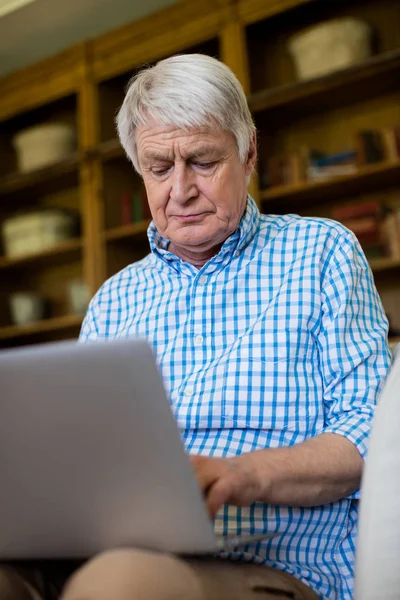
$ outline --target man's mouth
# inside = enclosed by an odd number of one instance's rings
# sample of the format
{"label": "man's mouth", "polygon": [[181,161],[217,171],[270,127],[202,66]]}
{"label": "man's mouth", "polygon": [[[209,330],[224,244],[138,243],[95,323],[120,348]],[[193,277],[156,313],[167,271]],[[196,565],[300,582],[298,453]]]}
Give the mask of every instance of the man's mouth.
{"label": "man's mouth", "polygon": [[210,213],[206,212],[199,212],[201,213],[181,214],[174,215],[175,218],[181,221],[186,222],[195,222],[200,220]]}

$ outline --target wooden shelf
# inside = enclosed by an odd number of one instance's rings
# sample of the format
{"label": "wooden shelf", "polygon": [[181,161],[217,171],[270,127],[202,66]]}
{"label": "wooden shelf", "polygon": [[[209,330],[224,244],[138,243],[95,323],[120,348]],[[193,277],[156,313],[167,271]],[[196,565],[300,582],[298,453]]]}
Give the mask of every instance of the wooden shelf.
{"label": "wooden shelf", "polygon": [[389,343],[392,348],[393,348],[398,344],[400,344],[400,336],[396,336],[398,337],[389,337]]}
{"label": "wooden shelf", "polygon": [[125,157],[125,153],[122,147],[118,138],[114,138],[116,139],[109,140],[101,143],[97,148],[95,152],[105,161],[110,160],[117,158],[121,158]]}
{"label": "wooden shelf", "polygon": [[80,327],[83,319],[83,315],[67,315],[65,316],[52,318],[22,326],[14,325],[0,328],[0,340],[24,337],[50,332],[54,332],[64,330]]}
{"label": "wooden shelf", "polygon": [[389,187],[400,183],[400,161],[394,162],[382,162],[361,167],[357,173],[349,175],[337,177],[322,181],[314,181],[292,185],[279,186],[260,191],[260,198],[263,203],[271,203],[288,204],[310,202],[322,202],[339,198],[343,198],[358,193],[364,193],[372,189]]}
{"label": "wooden shelf", "polygon": [[302,112],[307,113],[324,110],[345,104],[353,103],[368,98],[400,90],[399,72],[400,68],[400,51],[396,50],[375,56],[356,66],[338,71],[325,76],[306,81],[294,83],[255,93],[249,97],[249,106],[253,113],[276,110]]}
{"label": "wooden shelf", "polygon": [[400,268],[400,258],[396,259],[388,257],[386,258],[374,259],[370,261],[370,265],[374,273],[382,272]]}
{"label": "wooden shelf", "polygon": [[34,263],[38,265],[46,264],[53,264],[79,257],[83,244],[81,239],[71,239],[39,253],[20,256],[12,258],[0,257],[0,271],[13,268],[22,267],[26,265],[30,266]]}
{"label": "wooden shelf", "polygon": [[42,185],[47,182],[54,181],[77,171],[79,163],[79,156],[77,153],[66,159],[56,163],[47,167],[30,172],[24,173],[15,173],[5,176],[0,179],[0,196]]}
{"label": "wooden shelf", "polygon": [[142,236],[147,233],[148,227],[151,221],[147,220],[139,223],[132,223],[128,225],[125,225],[107,230],[104,234],[104,239],[107,241],[119,240],[133,237],[138,236]]}

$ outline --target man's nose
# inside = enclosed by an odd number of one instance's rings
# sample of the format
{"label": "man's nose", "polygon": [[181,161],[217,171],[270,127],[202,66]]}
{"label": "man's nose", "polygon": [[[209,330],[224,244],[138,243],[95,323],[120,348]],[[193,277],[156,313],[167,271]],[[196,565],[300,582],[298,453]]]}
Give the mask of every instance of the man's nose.
{"label": "man's nose", "polygon": [[188,164],[179,163],[175,165],[171,179],[171,183],[170,198],[175,201],[181,203],[185,202],[190,199],[197,196],[198,192],[195,180],[195,174]]}

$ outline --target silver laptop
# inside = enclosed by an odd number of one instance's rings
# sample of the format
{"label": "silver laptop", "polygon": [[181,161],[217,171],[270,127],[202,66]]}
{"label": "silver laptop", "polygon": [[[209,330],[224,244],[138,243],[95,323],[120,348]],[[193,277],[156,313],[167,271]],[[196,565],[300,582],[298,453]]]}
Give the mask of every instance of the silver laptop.
{"label": "silver laptop", "polygon": [[0,559],[70,558],[91,556],[106,549],[129,546],[186,554],[212,553],[222,548],[230,548],[271,536],[267,534],[245,538],[217,538],[187,457],[149,345],[145,340],[132,339],[116,342],[99,342],[82,345],[66,342],[0,352],[0,466],[1,482],[0,505]]}

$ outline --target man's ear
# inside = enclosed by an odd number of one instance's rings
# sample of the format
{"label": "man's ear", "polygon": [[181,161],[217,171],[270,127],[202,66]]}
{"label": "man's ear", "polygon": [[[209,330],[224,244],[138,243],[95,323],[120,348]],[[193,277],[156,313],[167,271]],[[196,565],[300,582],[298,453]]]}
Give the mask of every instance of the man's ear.
{"label": "man's ear", "polygon": [[245,172],[246,176],[251,176],[254,170],[257,158],[257,140],[256,131],[254,131],[252,137],[250,144],[248,153],[245,166]]}

